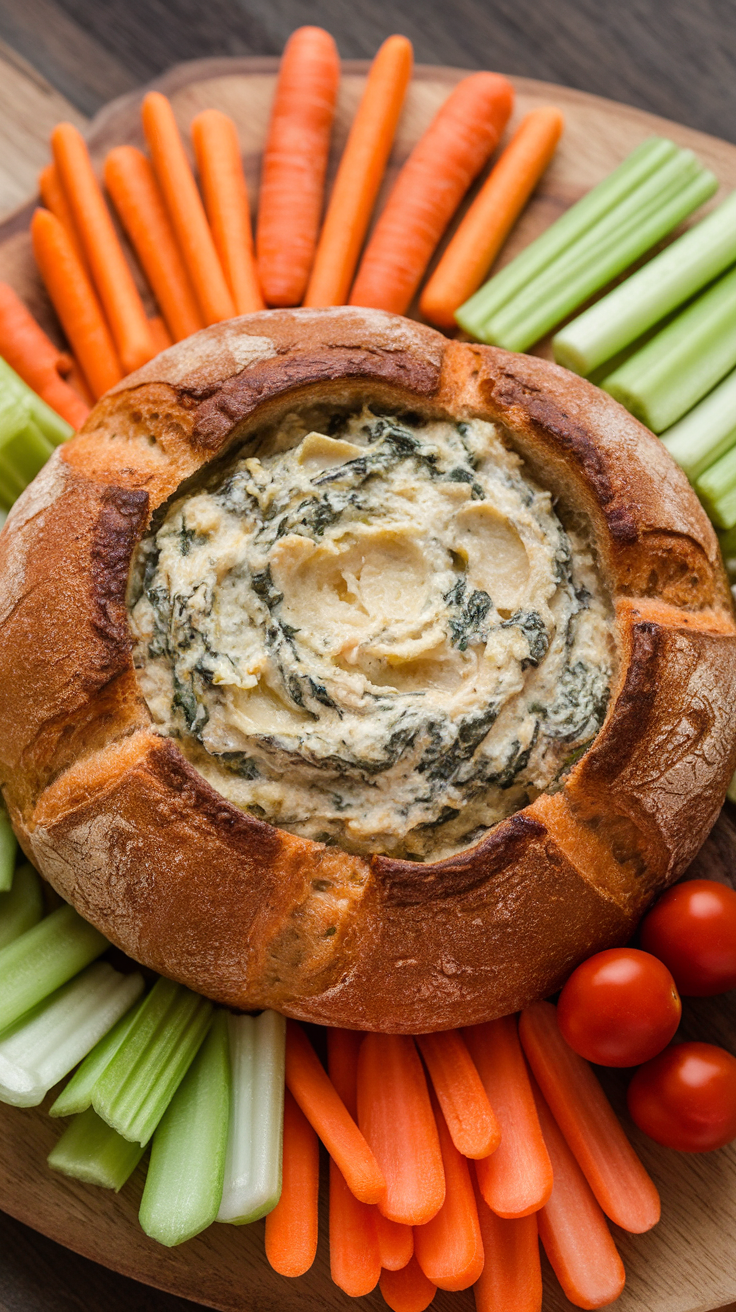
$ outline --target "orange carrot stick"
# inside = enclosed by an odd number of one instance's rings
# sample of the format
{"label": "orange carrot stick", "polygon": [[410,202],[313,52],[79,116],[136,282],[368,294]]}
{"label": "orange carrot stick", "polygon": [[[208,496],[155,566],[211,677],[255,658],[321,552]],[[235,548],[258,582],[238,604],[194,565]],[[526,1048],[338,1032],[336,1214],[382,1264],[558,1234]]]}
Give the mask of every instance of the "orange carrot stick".
{"label": "orange carrot stick", "polygon": [[424,1312],[434,1298],[436,1287],[424,1274],[419,1266],[416,1257],[412,1257],[408,1264],[399,1270],[383,1270],[380,1279],[380,1287],[384,1300],[392,1312]]}
{"label": "orange carrot stick", "polygon": [[158,353],[169,348],[173,343],[167,327],[162,317],[157,315],[149,318],[149,325]]}
{"label": "orange carrot stick", "polygon": [[546,1101],[604,1212],[619,1226],[634,1233],[647,1231],[659,1221],[661,1208],[657,1189],[631,1145],[589,1064],[569,1047],[559,1031],[555,1006],[546,1002],[537,1002],[522,1013],[519,1030],[525,1053]]}
{"label": "orange carrot stick", "polygon": [[416,1041],[429,1071],[432,1083],[454,1143],[460,1153],[469,1158],[483,1158],[494,1152],[500,1143],[501,1133],[499,1124],[464,1040],[457,1030],[415,1036]]}
{"label": "orange carrot stick", "polygon": [[66,377],[67,384],[74,390],[84,403],[88,410],[94,405],[95,399],[93,395],[81,368],[76,360],[72,359],[72,364]]}
{"label": "orange carrot stick", "polygon": [[440,238],[474,178],[478,174],[496,146],[513,106],[513,88],[503,76],[483,71],[466,78],[457,85],[407,159],[380,216],[362,258],[349,304],[375,307],[402,314],[407,310]]}
{"label": "orange carrot stick", "polygon": [[446,1185],[445,1200],[437,1215],[427,1223],[414,1228],[414,1245],[416,1258],[425,1275],[442,1290],[457,1291],[468,1288],[480,1278],[484,1267],[484,1252],[473,1186],[467,1161],[456,1148],[438,1103],[434,1098],[433,1102],[442,1153]]}
{"label": "orange carrot stick", "polygon": [[111,150],[106,159],[104,169],[105,183],[119,217],[151,287],[174,340],[182,340],[202,328],[204,323],[161,193],[152,164],[144,154],[132,146],[121,146]]}
{"label": "orange carrot stick", "polygon": [[493,1155],[477,1163],[477,1175],[482,1194],[489,1206],[502,1217],[520,1217],[537,1210],[546,1202],[552,1187],[552,1168],[541,1132],[527,1071],[519,1041],[515,1016],[506,1016],[495,1021],[465,1029],[463,1034],[501,1127],[501,1144]]}
{"label": "orange carrot stick", "polygon": [[63,187],[56,164],[52,161],[39,174],[39,190],[44,207],[55,215],[66,228],[80,260],[91,279],[91,275],[84,250],[76,228],[71,207]]}
{"label": "orange carrot stick", "polygon": [[[339,1169],[331,1158],[330,1166],[329,1222],[331,1280],[352,1297],[365,1296],[375,1288],[381,1274],[381,1261],[376,1225],[377,1209],[357,1200],[347,1186]],[[328,1073],[338,1095],[354,1120],[357,1116],[357,1061],[362,1034],[340,1029],[329,1029],[327,1033],[328,1049]]]}
{"label": "orange carrot stick", "polygon": [[199,114],[192,122],[191,131],[207,215],[215,244],[233,300],[237,314],[248,314],[265,309],[255,261],[248,198],[236,127],[231,118],[217,109],[208,109]]}
{"label": "orange carrot stick", "polygon": [[444,1200],[445,1192],[444,1170],[438,1134],[423,1069],[413,1039],[408,1036],[370,1033],[362,1041],[358,1065],[358,1122],[377,1159],[386,1179],[386,1194],[378,1209],[391,1220],[413,1225],[423,1224],[437,1214]]}
{"label": "orange carrot stick", "polygon": [[340,1169],[350,1189],[361,1202],[376,1203],[384,1197],[386,1186],[384,1176],[366,1140],[347,1110],[300,1025],[290,1020],[287,1024],[286,1057],[286,1084],[315,1131]]}
{"label": "orange carrot stick", "polygon": [[295,31],[288,40],[282,57],[263,159],[256,241],[259,280],[268,305],[287,306],[298,304],[304,295],[315,252],[321,215],[331,132],[340,74],[340,61],[333,38],[321,28],[306,26]]}
{"label": "orange carrot stick", "polygon": [[80,428],[90,410],[60,375],[59,367],[68,359],[45,334],[15,291],[8,284],[0,282],[0,355],[30,387],[53,409],[76,428]]}
{"label": "orange carrot stick", "polygon": [[76,127],[68,123],[60,123],[51,133],[51,142],[55,161],[104,312],[107,318],[121,363],[126,373],[139,368],[156,354],[144,307],[116,234],[114,226],[95,175],[85,141]]}
{"label": "orange carrot stick", "polygon": [[399,1270],[406,1266],[411,1259],[414,1249],[414,1234],[412,1226],[392,1221],[385,1217],[376,1208],[376,1226],[381,1264],[382,1268],[389,1270]]}
{"label": "orange carrot stick", "polygon": [[537,1215],[539,1234],[547,1256],[568,1299],[578,1307],[592,1309],[607,1305],[619,1296],[625,1284],[625,1270],[607,1225],[604,1215],[539,1090],[535,1087],[534,1092],[539,1118],[554,1170],[554,1185],[549,1200]]}
{"label": "orange carrot stick", "polygon": [[412,73],[413,53],[411,44],[406,37],[395,35],[384,41],[372,63],[361,102],[356,113],[338,169],[322,229],[304,302],[308,306],[332,306],[346,303],[357,264],[389,156]]}
{"label": "orange carrot stick", "polygon": [[121,380],[123,375],[111,336],[95,293],[78,258],[66,229],[55,216],[43,209],[36,209],[31,221],[31,232],[34,254],[42,277],[68,339],[96,399]]}
{"label": "orange carrot stick", "polygon": [[281,1275],[295,1277],[304,1274],[311,1266],[316,1255],[318,1236],[319,1150],[317,1136],[287,1089],[284,1104],[282,1191],[276,1207],[266,1216],[265,1237],[265,1252],[271,1267]]}
{"label": "orange carrot stick", "polygon": [[223,271],[170,102],[159,92],[149,92],[142,102],[142,120],[156,175],[173,228],[205,322],[209,325],[233,317],[235,308]]}
{"label": "orange carrot stick", "polygon": [[457,229],[423,291],[419,305],[421,313],[434,324],[444,328],[455,327],[454,313],[480,285],[497,256],[509,233],[551,160],[564,126],[564,118],[560,111],[552,107],[540,107],[524,118],[512,140],[500,157]]}
{"label": "orange carrot stick", "polygon": [[543,1292],[538,1237],[537,1214],[533,1213],[521,1218],[507,1219],[499,1217],[489,1208],[480,1191],[476,1178],[474,1182],[477,1207],[485,1257],[483,1272],[474,1288],[476,1312],[541,1312]]}

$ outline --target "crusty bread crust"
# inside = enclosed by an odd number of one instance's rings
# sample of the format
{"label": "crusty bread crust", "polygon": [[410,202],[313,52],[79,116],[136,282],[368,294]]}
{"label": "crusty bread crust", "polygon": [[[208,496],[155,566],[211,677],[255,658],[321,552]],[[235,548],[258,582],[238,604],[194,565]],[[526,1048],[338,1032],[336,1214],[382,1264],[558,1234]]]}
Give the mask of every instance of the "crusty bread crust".
{"label": "crusty bread crust", "polygon": [[[685,868],[714,823],[736,760],[736,626],[715,535],[689,485],[660,442],[604,392],[541,359],[448,340],[426,327],[375,310],[269,311],[206,329],[129,376],[96,406],[80,434],[58,452],[16,505],[0,538],[0,784],[23,848],[59,893],[135,959],[232,1007],[268,1007],[327,1024],[413,1033],[471,1023],[512,1011],[558,987],[575,964],[595,950],[624,941],[652,897]],[[492,829],[476,847],[431,865],[355,856],[285,833],[237,809],[206,783],[173,741],[156,735],[133,671],[126,599],[132,553],[156,510],[211,459],[305,400],[341,403],[366,397],[433,416],[479,417],[502,423],[530,468],[572,514],[586,517],[616,612],[619,675],[603,730],[560,787]]]}

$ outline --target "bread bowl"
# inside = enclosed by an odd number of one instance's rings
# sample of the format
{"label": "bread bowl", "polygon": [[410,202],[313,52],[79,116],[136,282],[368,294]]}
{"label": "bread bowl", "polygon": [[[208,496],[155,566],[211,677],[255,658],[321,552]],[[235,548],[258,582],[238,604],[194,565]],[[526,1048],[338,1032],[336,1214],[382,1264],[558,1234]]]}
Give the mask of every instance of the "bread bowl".
{"label": "bread bowl", "polygon": [[[650,899],[686,867],[714,823],[736,760],[736,623],[714,533],[688,484],[658,441],[604,392],[544,360],[450,340],[417,323],[381,312],[345,309],[271,311],[215,326],[165,352],[110,392],[18,501],[0,538],[0,784],[23,848],[56,890],[133,958],[231,1007],[272,1007],[302,1019],[366,1029],[419,1032],[488,1020],[553,991],[585,955],[626,940]],[[229,686],[220,669],[187,684],[195,702],[176,690],[167,719],[145,614],[145,562],[164,569],[167,537],[182,530],[182,508],[198,511],[185,548],[226,541],[226,524],[206,518],[236,474],[265,526],[274,504],[286,527],[265,544],[300,615],[285,635],[308,631],[315,665],[337,660],[354,696],[360,641],[318,652],[322,607],[335,581],[307,582],[312,561],[340,554],[340,542],[288,517],[304,490],[305,460],[316,460],[321,475],[362,460],[384,440],[386,417],[423,448],[398,454],[438,486],[472,540],[452,551],[441,501],[426,526],[419,495],[402,535],[351,509],[350,550],[369,533],[393,534],[396,598],[407,552],[417,565],[407,600],[394,605],[396,623],[405,621],[417,585],[446,603],[445,655],[465,671],[473,651],[502,643],[487,739],[464,732],[486,684],[444,685],[419,662],[402,690],[409,699],[432,696],[468,761],[491,760],[495,731],[558,650],[557,676],[578,688],[549,618],[530,624],[523,604],[537,586],[540,613],[574,597],[567,632],[597,621],[584,642],[607,641],[603,693],[568,743],[550,731],[549,705],[521,719],[512,782],[489,767],[444,781],[463,802],[444,815],[442,787],[416,789],[430,772],[424,747],[402,778],[392,776],[364,826],[327,797],[337,775],[372,801],[379,774],[357,758],[348,716],[317,691],[304,707],[304,681],[287,709],[308,719],[301,758],[291,728],[240,719],[232,748]],[[533,510],[546,576],[531,548],[500,571],[497,604],[477,582],[490,577],[471,517],[492,498],[469,470],[494,478],[484,441],[518,454],[497,457],[504,487],[483,512],[492,543],[528,543]],[[474,590],[439,590],[425,557],[428,538],[438,538],[452,567]],[[377,675],[375,641],[359,688],[382,703],[398,689]],[[577,545],[566,585],[551,570],[553,533]],[[391,769],[432,735],[426,718],[394,751]],[[471,427],[469,464],[450,467],[456,425]],[[306,777],[307,816],[289,813],[289,780]],[[164,653],[163,664],[180,683],[188,646],[180,641]],[[340,720],[344,754],[330,757],[327,785],[314,784]],[[256,743],[258,802],[242,764]],[[470,625],[465,648],[451,626],[451,606]],[[289,474],[286,502],[275,504],[267,487]],[[219,731],[204,744],[200,722],[206,715]],[[391,671],[400,663],[396,650],[377,654]],[[371,828],[380,812],[380,843],[371,851]],[[427,658],[423,625],[410,635]],[[265,668],[260,648],[247,678]],[[577,566],[594,582],[580,588]],[[466,804],[474,827],[462,832]],[[197,643],[210,641],[197,619]]]}

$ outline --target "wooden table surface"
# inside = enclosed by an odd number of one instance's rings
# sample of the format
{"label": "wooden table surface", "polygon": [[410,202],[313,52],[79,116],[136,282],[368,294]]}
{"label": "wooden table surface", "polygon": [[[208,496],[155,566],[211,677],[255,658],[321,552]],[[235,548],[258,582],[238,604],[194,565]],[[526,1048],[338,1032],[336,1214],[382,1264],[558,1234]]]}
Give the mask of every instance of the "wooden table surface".
{"label": "wooden table surface", "polygon": [[[144,0],[0,0],[0,218],[31,195],[39,167],[47,161],[46,138],[54,123],[64,117],[81,125],[108,100],[148,80],[178,61],[210,55],[278,55],[289,32],[305,22],[322,24],[335,35],[343,58],[369,58],[386,35],[399,30],[413,39],[417,61],[471,68],[488,67],[579,88],[644,108],[736,142],[736,6],[733,0],[622,0],[607,6],[599,0],[308,0]],[[63,1249],[10,1218],[0,1215],[0,1312],[186,1312],[194,1304],[141,1286]]]}

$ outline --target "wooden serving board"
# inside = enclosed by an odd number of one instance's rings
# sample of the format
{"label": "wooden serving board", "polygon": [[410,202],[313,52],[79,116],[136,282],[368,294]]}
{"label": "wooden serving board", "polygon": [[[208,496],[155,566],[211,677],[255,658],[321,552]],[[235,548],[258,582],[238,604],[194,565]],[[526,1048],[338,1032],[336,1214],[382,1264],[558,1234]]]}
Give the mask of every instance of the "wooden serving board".
{"label": "wooden serving board", "polygon": [[[45,1159],[61,1128],[40,1109],[18,1110],[0,1104],[0,1208],[55,1240],[119,1272],[210,1307],[235,1312],[305,1312],[356,1307],[330,1280],[324,1210],[318,1256],[310,1273],[294,1282],[273,1274],[263,1255],[263,1222],[240,1228],[216,1225],[179,1249],[167,1250],[147,1239],[136,1222],[143,1177],[140,1169],[118,1196],[50,1174]],[[663,1195],[663,1222],[644,1237],[616,1233],[628,1275],[627,1287],[616,1306],[622,1312],[708,1312],[736,1300],[736,1146],[703,1156],[670,1153],[638,1135],[625,1117],[624,1077],[607,1073],[607,1089]],[[646,136],[660,132],[691,148],[715,171],[725,191],[736,187],[736,146],[631,108],[579,92],[526,79],[515,79],[517,106],[511,127],[532,107],[553,102],[565,111],[567,126],[558,154],[502,256],[505,262],[615,166]],[[207,59],[176,67],[153,84],[170,96],[182,130],[199,110],[212,105],[231,114],[238,125],[252,201],[257,201],[259,167],[277,66],[274,59]],[[0,278],[12,283],[51,333],[58,335],[58,325],[34,269],[27,229],[31,203],[0,224]],[[437,67],[417,68],[386,180],[387,188],[414,142],[463,71]],[[140,91],[115,101],[93,121],[88,138],[98,164],[110,147],[127,142],[143,145],[139,119]],[[718,1042],[736,1052],[736,1018],[731,997],[687,1003],[683,1036]],[[366,63],[345,63],[332,156],[333,172],[364,82]],[[711,841],[705,858],[707,873],[728,880],[736,869],[736,832],[722,819],[717,842]],[[571,1312],[571,1306],[546,1268],[544,1312]],[[473,1295],[438,1293],[432,1306],[440,1312],[470,1312]],[[386,1308],[378,1291],[358,1303],[366,1309]]]}

